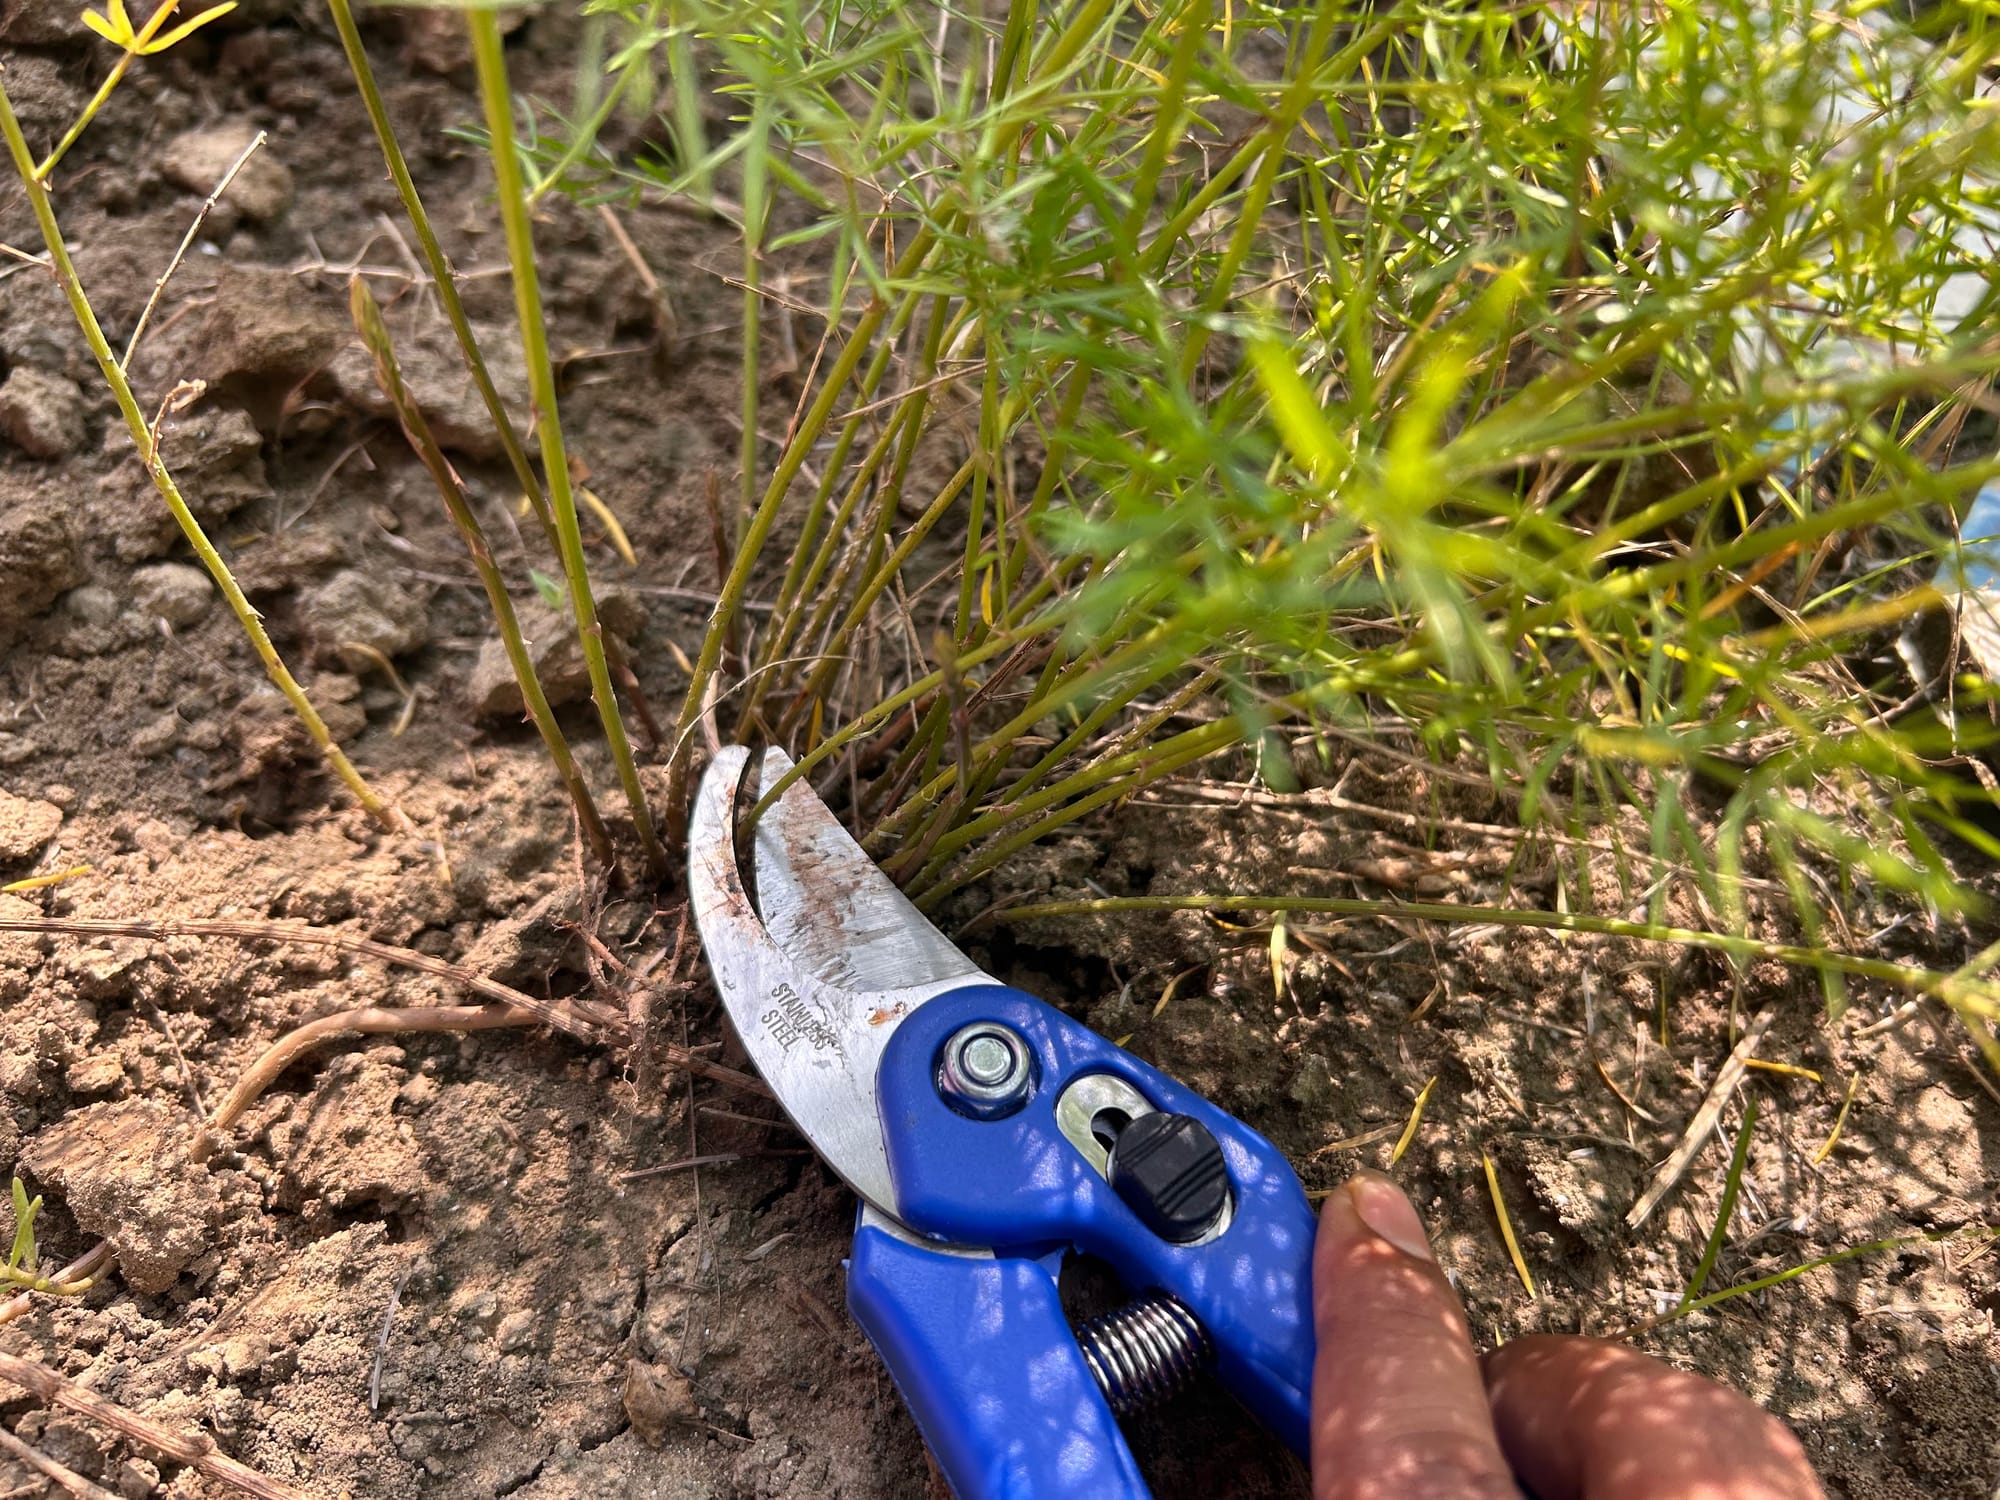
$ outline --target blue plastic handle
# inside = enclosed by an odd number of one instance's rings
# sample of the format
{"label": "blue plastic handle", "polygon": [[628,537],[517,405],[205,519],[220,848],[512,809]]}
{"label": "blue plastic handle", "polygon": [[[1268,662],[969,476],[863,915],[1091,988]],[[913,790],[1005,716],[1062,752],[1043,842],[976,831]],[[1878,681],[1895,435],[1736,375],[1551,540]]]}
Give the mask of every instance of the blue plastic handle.
{"label": "blue plastic handle", "polygon": [[1060,1307],[1054,1275],[1040,1260],[967,1256],[916,1246],[865,1222],[857,1231],[848,1268],[848,1301],[855,1319],[877,1348],[958,1500],[1145,1500],[1149,1493],[1113,1417],[1093,1381]]}
{"label": "blue plastic handle", "polygon": [[[1254,1414],[1302,1457],[1308,1452],[1309,1391],[1314,1349],[1311,1313],[1311,1257],[1316,1222],[1296,1175],[1272,1143],[1191,1091],[1035,998],[1001,985],[977,985],[931,999],[905,1020],[887,1046],[876,1080],[898,1218],[922,1234],[961,1244],[991,1246],[1002,1259],[1040,1256],[1050,1245],[1071,1246],[1108,1262],[1135,1294],[1164,1289],[1200,1320],[1217,1350],[1217,1373]],[[1158,1110],[1193,1116],[1206,1125],[1222,1148],[1233,1195],[1234,1215],[1225,1231],[1207,1244],[1170,1244],[1149,1230],[1056,1125],[1054,1102],[1072,1080],[1096,1072],[1122,1078]],[[937,1093],[936,1070],[945,1040],[972,1021],[1000,1022],[1020,1033],[1035,1054],[1039,1072],[1035,1093],[1018,1112],[997,1120],[974,1120],[951,1109]],[[908,1367],[903,1390],[931,1379],[969,1400],[979,1395],[940,1367],[958,1356],[949,1340],[892,1350],[897,1329],[875,1342],[891,1365]],[[1052,1333],[1039,1318],[1013,1357],[1033,1359]],[[1051,1473],[1041,1476],[1051,1494],[1068,1494]],[[959,1339],[974,1315],[961,1303]]]}

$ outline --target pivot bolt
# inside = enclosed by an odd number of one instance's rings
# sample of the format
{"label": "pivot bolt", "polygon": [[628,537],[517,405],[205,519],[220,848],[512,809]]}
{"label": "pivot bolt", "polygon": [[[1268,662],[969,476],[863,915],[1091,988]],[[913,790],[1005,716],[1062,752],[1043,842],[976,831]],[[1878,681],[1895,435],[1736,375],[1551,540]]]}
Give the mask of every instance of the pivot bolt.
{"label": "pivot bolt", "polygon": [[947,1040],[940,1056],[936,1081],[940,1095],[955,1110],[976,1119],[997,1119],[1017,1111],[1031,1094],[1034,1078],[1034,1057],[1024,1039],[1012,1029],[999,1023],[977,1022],[962,1028]]}

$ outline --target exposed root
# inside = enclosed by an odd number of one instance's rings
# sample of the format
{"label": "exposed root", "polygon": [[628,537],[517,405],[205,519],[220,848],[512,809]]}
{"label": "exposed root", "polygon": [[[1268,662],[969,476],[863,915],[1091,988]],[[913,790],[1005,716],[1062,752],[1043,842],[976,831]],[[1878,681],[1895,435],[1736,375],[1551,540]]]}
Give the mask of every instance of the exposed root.
{"label": "exposed root", "polygon": [[[245,1073],[207,1122],[211,1131],[226,1131],[300,1055],[326,1042],[353,1035],[431,1031],[474,1031],[536,1024],[540,1017],[520,1007],[498,1004],[485,1006],[428,1007],[362,1007],[325,1016],[292,1030],[267,1049]],[[213,1139],[205,1137],[195,1143],[193,1154],[198,1161],[213,1152]]]}
{"label": "exposed root", "polygon": [[115,920],[54,917],[0,917],[0,931],[139,938],[156,941],[175,936],[216,937],[247,941],[289,942],[330,948],[374,958],[394,966],[420,971],[448,980],[501,1005],[525,1009],[550,1026],[590,1042],[627,1040],[625,1020],[610,1009],[579,1001],[554,1001],[532,996],[466,968],[417,951],[345,933],[296,923],[215,919],[187,920]]}

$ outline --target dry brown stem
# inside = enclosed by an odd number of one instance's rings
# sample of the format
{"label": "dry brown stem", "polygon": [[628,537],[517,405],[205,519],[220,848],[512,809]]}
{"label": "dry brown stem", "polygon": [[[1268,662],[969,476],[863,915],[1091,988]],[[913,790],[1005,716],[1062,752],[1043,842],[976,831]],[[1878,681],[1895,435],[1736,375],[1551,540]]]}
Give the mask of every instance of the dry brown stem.
{"label": "dry brown stem", "polygon": [[187,1465],[208,1477],[261,1500],[310,1500],[304,1491],[266,1475],[218,1451],[213,1439],[202,1432],[179,1433],[68,1379],[39,1362],[0,1351],[0,1378],[24,1389],[41,1402],[76,1413],[176,1463]]}
{"label": "dry brown stem", "polygon": [[80,1500],[115,1500],[111,1493],[36,1449],[5,1428],[0,1428],[0,1448],[43,1475],[64,1491]]}
{"label": "dry brown stem", "polygon": [[1725,1104],[1743,1080],[1751,1057],[1776,1017],[1776,1009],[1768,1009],[1755,1016],[1718,1072],[1714,1083],[1674,1151],[1656,1173],[1642,1197],[1626,1215],[1627,1228],[1637,1228],[1681,1178],[1717,1128]]}

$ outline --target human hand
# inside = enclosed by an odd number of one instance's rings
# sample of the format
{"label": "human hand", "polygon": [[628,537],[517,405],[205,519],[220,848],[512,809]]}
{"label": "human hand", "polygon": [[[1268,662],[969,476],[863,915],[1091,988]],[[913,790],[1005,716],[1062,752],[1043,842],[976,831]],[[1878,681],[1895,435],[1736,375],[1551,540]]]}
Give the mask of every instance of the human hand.
{"label": "human hand", "polygon": [[1434,1259],[1416,1210],[1387,1177],[1364,1171],[1327,1197],[1313,1259],[1317,1357],[1313,1380],[1311,1465],[1315,1500],[1518,1500],[1526,1491],[1541,1500],[1825,1500],[1799,1443],[1786,1427],[1742,1395],[1617,1344],[1582,1337],[1534,1336],[1517,1339],[1481,1359],[1475,1355],[1460,1301]]}

